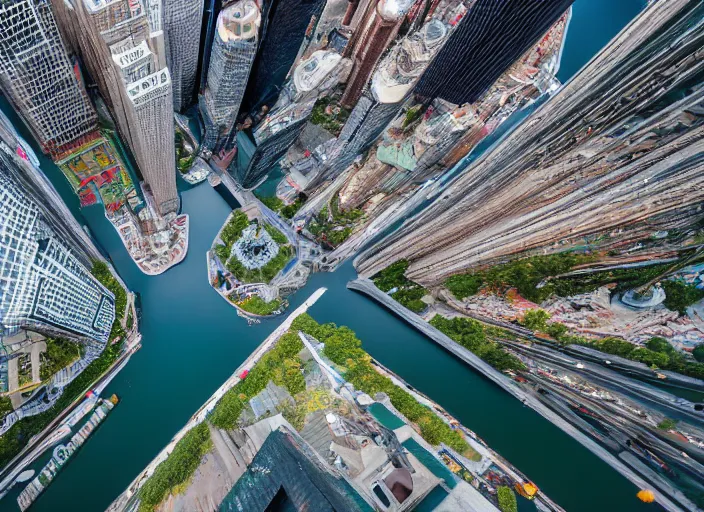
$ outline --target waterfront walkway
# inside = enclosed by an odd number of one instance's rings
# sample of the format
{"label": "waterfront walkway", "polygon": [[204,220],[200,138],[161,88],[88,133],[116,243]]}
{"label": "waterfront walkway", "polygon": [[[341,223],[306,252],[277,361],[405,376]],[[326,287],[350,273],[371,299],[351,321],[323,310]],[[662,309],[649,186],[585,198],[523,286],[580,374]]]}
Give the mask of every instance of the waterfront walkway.
{"label": "waterfront walkway", "polygon": [[326,292],[326,288],[322,287],[317,290],[287,317],[264,341],[235,371],[232,375],[205,403],[191,418],[187,424],[175,435],[169,443],[147,466],[132,482],[128,487],[110,506],[106,511],[119,511],[124,509],[146,481],[154,472],[159,465],[168,458],[176,445],[185,435],[189,431],[204,421],[223,396],[241,380],[240,375],[251,370],[263,355],[270,350],[280,337],[288,331],[296,318],[306,312]]}
{"label": "waterfront walkway", "polygon": [[[347,288],[365,294],[379,303],[452,354],[531,408],[569,435],[641,489],[651,489],[652,484],[633,471],[616,457],[547,407],[532,394],[527,393],[512,380],[486,363],[470,351],[460,345],[417,315],[399,304],[391,297],[377,288],[371,280],[362,278],[348,283]],[[657,489],[653,489],[657,502],[666,510],[674,512],[684,510]],[[667,484],[667,494],[679,496],[680,492]]]}

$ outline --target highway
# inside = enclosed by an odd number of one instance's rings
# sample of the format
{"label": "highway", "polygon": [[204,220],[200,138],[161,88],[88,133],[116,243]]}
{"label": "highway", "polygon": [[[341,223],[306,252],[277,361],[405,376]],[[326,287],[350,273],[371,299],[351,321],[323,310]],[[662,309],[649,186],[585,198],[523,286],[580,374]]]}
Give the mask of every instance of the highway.
{"label": "highway", "polygon": [[671,500],[671,496],[679,496],[680,492],[668,484],[653,488],[653,484],[628,467],[625,463],[563,418],[546,405],[533,393],[520,388],[517,383],[492,367],[425,321],[419,316],[399,304],[376,287],[370,279],[361,278],[348,283],[347,288],[363,293],[381,304],[449,352],[515,397],[569,435],[638,487],[642,489],[652,489],[657,501],[665,510],[672,511],[695,510],[687,507],[683,509]]}

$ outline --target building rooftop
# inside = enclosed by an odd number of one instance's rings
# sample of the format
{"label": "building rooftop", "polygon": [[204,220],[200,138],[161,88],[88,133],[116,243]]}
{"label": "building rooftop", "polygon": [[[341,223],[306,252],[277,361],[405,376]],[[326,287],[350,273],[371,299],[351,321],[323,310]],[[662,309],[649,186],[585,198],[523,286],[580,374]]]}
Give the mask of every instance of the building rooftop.
{"label": "building rooftop", "polygon": [[243,40],[257,38],[261,21],[261,14],[257,3],[253,0],[241,0],[222,10],[218,18],[217,29],[220,39],[224,41],[230,41]]}

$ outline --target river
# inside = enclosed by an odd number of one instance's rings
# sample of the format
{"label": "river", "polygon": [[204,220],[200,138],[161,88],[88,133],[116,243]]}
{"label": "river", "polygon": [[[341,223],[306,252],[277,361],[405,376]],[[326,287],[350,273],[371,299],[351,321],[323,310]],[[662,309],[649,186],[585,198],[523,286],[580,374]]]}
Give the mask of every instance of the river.
{"label": "river", "polygon": [[[80,222],[86,223],[129,287],[141,295],[143,346],[105,391],[119,395],[121,402],[32,508],[37,511],[102,511],[119,494],[211,394],[279,323],[275,319],[251,327],[208,285],[205,253],[230,210],[224,200],[206,183],[191,189],[183,184],[183,211],[191,216],[189,252],[184,262],[160,276],[147,277],[137,269],[98,205],[79,211],[78,201],[58,169],[48,159],[41,157],[43,168]],[[494,386],[389,313],[363,297],[347,290],[344,285],[356,275],[349,262],[334,273],[313,275],[308,284],[291,298],[291,307],[297,307],[316,287],[325,286],[329,290],[310,312],[317,320],[347,325],[355,330],[369,353],[422,392],[433,398],[526,474],[551,497],[569,511],[608,510],[630,511],[652,509],[636,500],[636,487],[547,421]],[[617,7],[609,0],[577,0],[560,73],[563,80],[573,74],[643,7],[644,0],[622,0]],[[0,511],[16,510],[17,488],[0,502]],[[29,142],[31,138],[2,98],[0,104]]]}

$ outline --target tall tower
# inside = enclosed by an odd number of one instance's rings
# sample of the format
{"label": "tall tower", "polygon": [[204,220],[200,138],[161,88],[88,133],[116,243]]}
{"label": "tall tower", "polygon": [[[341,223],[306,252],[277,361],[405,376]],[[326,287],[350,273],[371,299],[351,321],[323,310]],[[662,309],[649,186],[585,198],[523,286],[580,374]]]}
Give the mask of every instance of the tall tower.
{"label": "tall tower", "polygon": [[114,296],[93,277],[87,268],[93,259],[99,259],[98,252],[60,201],[59,197],[38,168],[34,167],[22,141],[16,135],[8,119],[2,116],[0,120],[0,337],[14,334],[20,328],[30,326],[48,332],[57,332],[72,337],[87,337],[102,343],[107,342],[115,315]]}
{"label": "tall tower", "polygon": [[325,4],[325,0],[266,0],[262,9],[262,21],[261,42],[242,106],[242,110],[250,112],[259,109],[265,104],[271,107],[275,102],[289,72],[295,61],[305,37],[311,37],[318,18]]}
{"label": "tall tower", "polygon": [[171,76],[174,106],[175,111],[181,112],[191,104],[195,88],[200,46],[200,34],[203,16],[204,0],[167,0],[164,4],[163,26],[165,34],[165,46],[167,63]]}
{"label": "tall tower", "polygon": [[575,0],[476,0],[469,9],[419,81],[415,91],[419,95],[428,99],[440,98],[458,105],[474,102],[558,20]]}
{"label": "tall tower", "polygon": [[[381,0],[377,3],[369,3],[365,14],[352,37],[345,50],[344,55],[352,60],[353,66],[345,90],[341,99],[341,104],[349,109],[356,104],[368,82],[380,57],[392,43],[395,38],[408,10],[413,4],[412,0]],[[350,10],[357,4],[349,4]],[[351,22],[352,16],[349,16]]]}
{"label": "tall tower", "polygon": [[237,133],[238,157],[232,166],[235,179],[245,188],[252,188],[262,181],[296,140],[304,128],[319,95],[337,85],[341,71],[349,61],[345,60],[337,52],[318,50],[307,59],[300,62],[285,85],[274,108],[254,130],[251,137],[245,130]]}
{"label": "tall tower", "polygon": [[92,78],[97,82],[101,95],[113,114],[119,133],[127,142],[134,156],[141,174],[155,198],[157,208],[162,215],[178,211],[179,202],[176,183],[173,117],[173,103],[170,78],[166,63],[161,0],[55,0],[54,5],[66,33],[74,34],[84,62]]}
{"label": "tall tower", "polygon": [[78,65],[69,58],[55,22],[48,0],[23,0],[0,3],[0,87],[16,109],[41,145],[43,151],[53,156],[63,152],[74,144],[80,144],[82,138],[97,129],[97,116],[82,84]]}
{"label": "tall tower", "polygon": [[[704,95],[704,70],[696,57],[704,42],[704,4],[687,0],[672,0],[652,3],[569,82],[504,139],[463,170],[461,175],[425,210],[364,256],[358,267],[364,275],[372,275],[397,259],[410,259],[407,277],[430,286],[469,268],[521,255],[551,253],[586,246],[605,253],[614,249],[647,247],[649,260],[659,257],[655,233],[673,230],[687,230],[704,218],[700,205],[704,199]],[[673,249],[662,245],[664,254]]]}
{"label": "tall tower", "polygon": [[209,116],[221,133],[225,133],[233,126],[245,92],[252,64],[256,54],[261,17],[258,5],[254,0],[240,0],[222,10],[218,18],[210,60],[205,97],[205,104]]}

